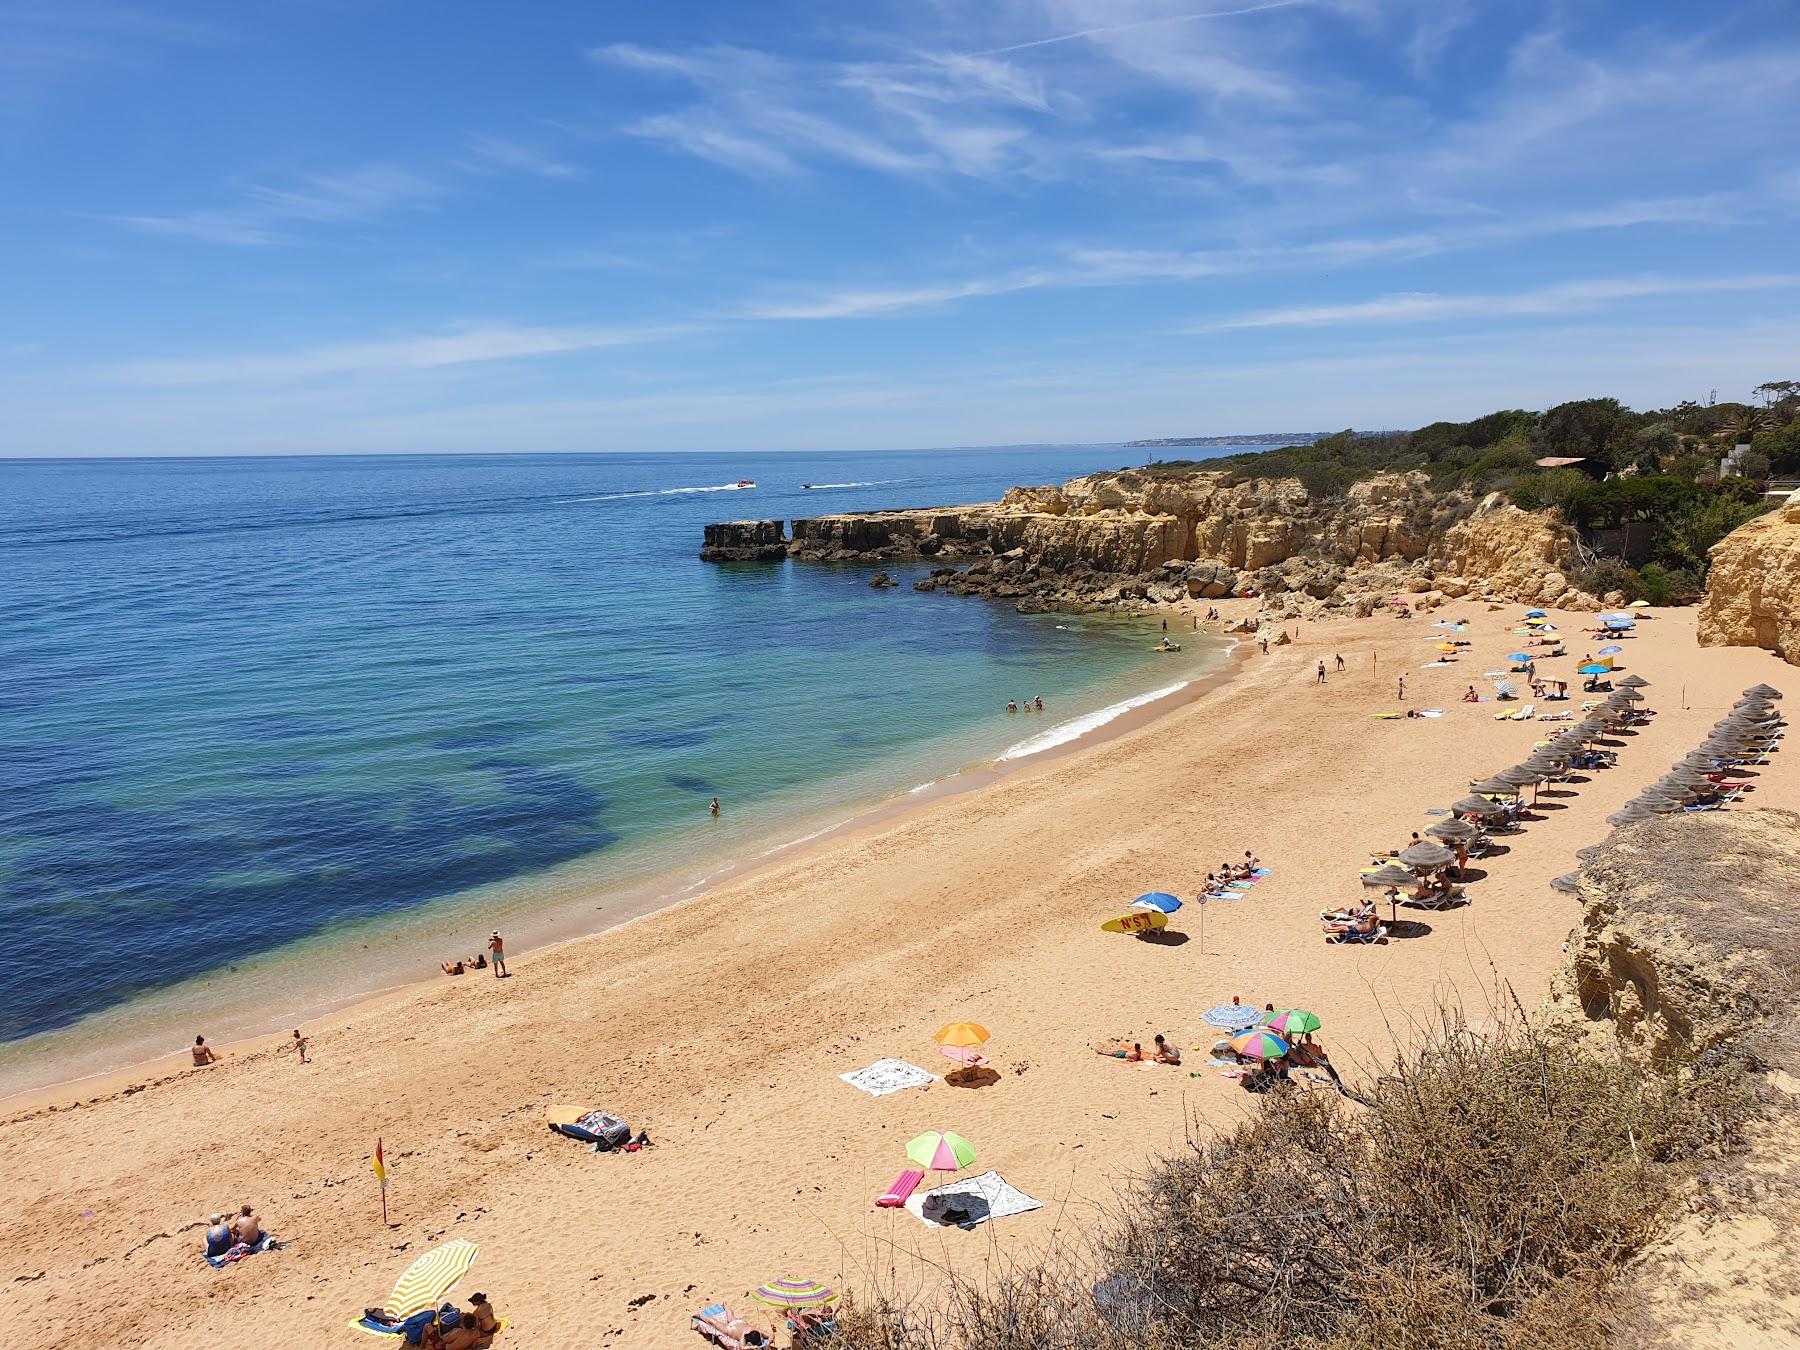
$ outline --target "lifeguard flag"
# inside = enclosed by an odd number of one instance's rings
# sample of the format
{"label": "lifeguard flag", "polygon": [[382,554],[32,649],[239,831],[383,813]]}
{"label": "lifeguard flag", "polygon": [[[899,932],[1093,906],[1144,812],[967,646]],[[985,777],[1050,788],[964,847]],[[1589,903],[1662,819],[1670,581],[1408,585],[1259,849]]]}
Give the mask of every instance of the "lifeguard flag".
{"label": "lifeguard flag", "polygon": [[378,1138],[372,1158],[372,1168],[384,1192],[387,1184],[388,1176],[383,1154],[382,1141]]}

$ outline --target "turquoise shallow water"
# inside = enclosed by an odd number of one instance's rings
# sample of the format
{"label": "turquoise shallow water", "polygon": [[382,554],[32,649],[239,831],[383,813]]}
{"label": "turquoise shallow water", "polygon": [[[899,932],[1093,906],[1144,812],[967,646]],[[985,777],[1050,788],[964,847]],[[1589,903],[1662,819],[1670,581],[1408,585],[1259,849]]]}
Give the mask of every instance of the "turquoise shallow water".
{"label": "turquoise shallow water", "polygon": [[[107,1026],[146,995],[278,952],[478,900],[489,908],[529,903],[535,877],[602,891],[653,869],[699,875],[845,803],[899,792],[1113,702],[1196,673],[1151,656],[1136,625],[1027,616],[985,601],[870,590],[864,569],[782,564],[709,567],[694,559],[706,521],[990,499],[1015,482],[1046,482],[1126,462],[1135,452],[1104,448],[835,455],[520,456],[0,463],[0,593],[6,597],[0,660],[0,923],[13,941],[9,978],[0,984],[0,1041],[38,1038],[105,1012]],[[1044,719],[1006,718],[1005,699],[1041,694],[1050,706]]]}

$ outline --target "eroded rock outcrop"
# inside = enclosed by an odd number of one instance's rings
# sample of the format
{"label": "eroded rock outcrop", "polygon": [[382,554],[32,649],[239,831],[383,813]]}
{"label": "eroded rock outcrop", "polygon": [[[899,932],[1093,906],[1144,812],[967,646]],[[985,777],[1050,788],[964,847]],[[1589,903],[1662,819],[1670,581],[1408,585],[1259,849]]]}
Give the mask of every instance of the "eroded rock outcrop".
{"label": "eroded rock outcrop", "polygon": [[1712,548],[1707,593],[1699,613],[1698,632],[1702,645],[1758,646],[1776,653],[1790,663],[1800,665],[1800,494],[1778,509],[1746,523]]}
{"label": "eroded rock outcrop", "polygon": [[1628,1055],[1653,1063],[1709,1070],[1731,1057],[1752,1070],[1745,1085],[1760,1109],[1729,1153],[1712,1161],[1675,1227],[1641,1256],[1618,1296],[1623,1317],[1614,1342],[1654,1350],[1716,1350],[1800,1344],[1800,1288],[1792,1278],[1800,1228],[1800,978],[1800,814],[1762,809],[1663,816],[1618,830],[1588,863],[1579,886],[1583,914],[1557,1003],[1571,1018]]}
{"label": "eroded rock outcrop", "polygon": [[1057,486],[1015,487],[998,503],[945,508],[826,516],[794,520],[789,557],[857,562],[928,558],[971,565],[941,569],[917,588],[1012,597],[1024,607],[1063,608],[1224,597],[1248,592],[1293,597],[1293,604],[1354,608],[1395,592],[1418,595],[1424,608],[1456,596],[1591,608],[1595,601],[1572,590],[1566,574],[1575,560],[1574,535],[1553,512],[1525,512],[1494,496],[1479,502],[1460,492],[1435,493],[1423,474],[1384,474],[1357,483],[1340,499],[1320,502],[1296,479],[1232,481],[1217,470],[1162,471],[1153,468],[1088,475]]}
{"label": "eroded rock outcrop", "polygon": [[716,523],[705,525],[701,560],[711,562],[748,561],[775,561],[787,556],[788,542],[781,519]]}
{"label": "eroded rock outcrop", "polygon": [[1583,915],[1569,971],[1559,992],[1560,1007],[1606,1031],[1625,1051],[1655,1062],[1683,1060],[1754,1033],[1760,1059],[1800,1070],[1800,842],[1800,813],[1762,809],[1665,815],[1617,830],[1583,868],[1579,889]]}

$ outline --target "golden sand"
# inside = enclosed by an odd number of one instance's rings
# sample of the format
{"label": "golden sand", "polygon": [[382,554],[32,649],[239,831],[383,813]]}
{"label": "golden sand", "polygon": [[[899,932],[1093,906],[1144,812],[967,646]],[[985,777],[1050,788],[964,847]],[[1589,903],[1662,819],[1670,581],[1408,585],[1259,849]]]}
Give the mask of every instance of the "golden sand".
{"label": "golden sand", "polygon": [[[512,979],[472,974],[354,1007],[310,1025],[312,1065],[258,1043],[198,1071],[183,1051],[133,1084],[15,1104],[0,1131],[9,1186],[0,1221],[10,1345],[356,1345],[344,1320],[381,1298],[411,1259],[450,1235],[482,1244],[472,1279],[516,1325],[498,1344],[688,1346],[687,1313],[722,1297],[752,1316],[745,1289],[779,1275],[819,1277],[841,1287],[926,1288],[936,1265],[976,1276],[994,1258],[1033,1254],[1099,1223],[1120,1179],[1190,1127],[1238,1119],[1250,1100],[1191,1051],[1182,1069],[1127,1066],[1091,1053],[1095,1039],[1165,1032],[1185,1048],[1214,1040],[1200,1013],[1233,997],[1317,1011],[1333,1058],[1352,1079],[1440,1000],[1461,998],[1480,1014],[1499,980],[1535,1004],[1559,964],[1577,903],[1547,884],[1609,830],[1603,818],[1688,751],[1747,684],[1800,685],[1768,652],[1697,648],[1692,611],[1657,611],[1624,646],[1658,716],[1624,745],[1619,766],[1545,799],[1541,818],[1486,862],[1467,908],[1414,914],[1385,945],[1342,949],[1321,941],[1317,911],[1357,898],[1356,869],[1491,773],[1527,755],[1542,725],[1494,721],[1497,706],[1456,701],[1518,642],[1507,629],[1522,612],[1467,606],[1474,655],[1429,671],[1426,618],[1300,623],[1298,641],[1261,655],[1247,642],[1235,679],[1124,734],[872,822],[617,930],[512,958]],[[902,1165],[904,1141],[929,1128],[954,1129],[1042,1209],[963,1233],[871,1206]],[[935,1085],[873,1100],[837,1077],[888,1055],[943,1073],[931,1032],[963,1018],[986,1024],[999,1081],[978,1090]],[[1275,871],[1245,902],[1205,907],[1185,906],[1170,923],[1187,941],[1157,945],[1097,930],[1143,890],[1191,894],[1205,870],[1251,848]],[[650,1132],[657,1146],[630,1156],[598,1156],[546,1132],[545,1107],[567,1101],[609,1107]],[[250,1200],[287,1246],[216,1273],[198,1257],[202,1216]],[[1757,781],[1757,803],[1800,808],[1800,756],[1779,755]],[[368,1155],[379,1134],[392,1171],[392,1226],[384,1229]],[[1405,706],[1444,708],[1437,720],[1373,720]],[[1349,668],[1316,688],[1315,663],[1339,653]],[[1584,615],[1556,616],[1575,644]]]}

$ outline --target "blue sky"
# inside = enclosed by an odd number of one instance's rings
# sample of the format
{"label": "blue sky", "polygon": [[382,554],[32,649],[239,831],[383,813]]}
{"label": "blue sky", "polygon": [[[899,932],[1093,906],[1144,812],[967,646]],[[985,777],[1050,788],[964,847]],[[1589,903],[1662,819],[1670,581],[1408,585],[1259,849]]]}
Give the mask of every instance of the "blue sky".
{"label": "blue sky", "polygon": [[1213,0],[934,0],[786,3],[563,4],[293,0],[280,4],[0,0],[0,455],[873,448],[1403,425],[1604,393],[1644,406],[1800,376],[1800,7],[1790,0]]}

